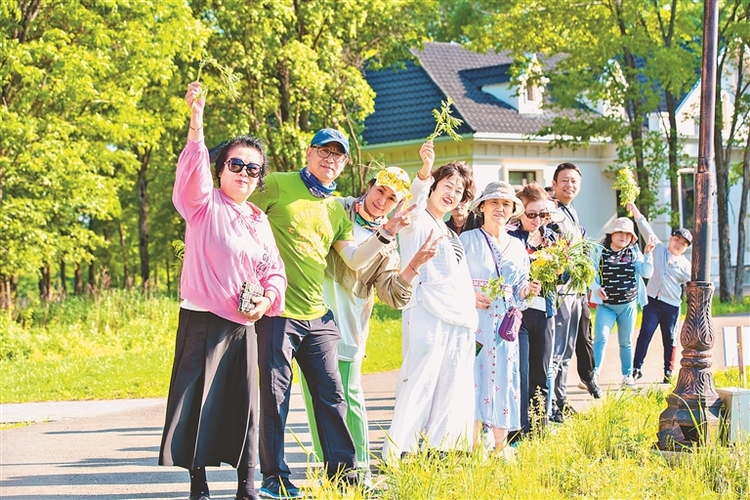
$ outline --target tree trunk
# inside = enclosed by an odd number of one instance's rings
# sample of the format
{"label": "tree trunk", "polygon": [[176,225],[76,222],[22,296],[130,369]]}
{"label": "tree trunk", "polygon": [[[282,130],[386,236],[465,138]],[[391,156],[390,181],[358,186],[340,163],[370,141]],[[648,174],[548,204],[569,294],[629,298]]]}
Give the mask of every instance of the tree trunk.
{"label": "tree trunk", "polygon": [[60,283],[61,281],[60,289],[63,296],[67,295],[66,271],[66,264],[63,258],[60,261]]}
{"label": "tree trunk", "polygon": [[167,256],[165,259],[166,281],[167,290],[168,294],[171,294],[171,283],[170,268],[170,264],[169,259]]}
{"label": "tree trunk", "polygon": [[121,221],[118,225],[118,229],[120,240],[120,244],[123,255],[123,286],[126,288],[130,288],[132,283],[129,273],[129,269],[127,261],[127,250],[125,236]]}
{"label": "tree trunk", "polygon": [[679,173],[678,152],[679,151],[677,125],[677,98],[669,91],[665,91],[665,99],[669,122],[668,141],[668,175],[670,183],[670,207],[671,211],[670,222],[672,231],[680,227],[680,196]]}
{"label": "tree trunk", "polygon": [[75,296],[83,296],[83,279],[82,264],[78,262],[75,267],[74,276],[74,292]]}
{"label": "tree trunk", "polygon": [[40,272],[39,287],[40,298],[42,302],[46,302],[50,300],[51,286],[51,274],[49,264],[47,264],[40,268]]}
{"label": "tree trunk", "polygon": [[742,304],[743,299],[744,269],[745,266],[744,259],[746,240],[746,235],[745,228],[747,216],[748,206],[750,202],[750,134],[748,136],[743,157],[743,176],[742,187],[738,217],[737,232],[738,237],[734,291],[734,299],[737,304]]}
{"label": "tree trunk", "polygon": [[148,241],[149,243],[148,226],[147,186],[148,182],[147,177],[148,165],[150,157],[151,148],[147,148],[143,155],[140,155],[140,168],[138,172],[137,189],[139,208],[139,221],[138,225],[139,231],[139,243],[140,271],[143,291],[148,289],[149,277],[150,277],[149,268]]}
{"label": "tree trunk", "polygon": [[89,264],[88,271],[88,285],[90,289],[92,294],[95,293],[96,287],[96,272],[95,261]]}
{"label": "tree trunk", "polygon": [[2,277],[2,280],[0,282],[1,287],[0,290],[0,308],[5,309],[12,309],[13,303],[13,297],[11,287],[11,281],[10,277]]}
{"label": "tree trunk", "polygon": [[730,289],[731,265],[731,245],[729,225],[728,200],[728,172],[729,161],[724,161],[720,170],[718,161],[716,167],[716,183],[718,223],[718,232],[719,260],[720,302],[731,302],[732,298]]}

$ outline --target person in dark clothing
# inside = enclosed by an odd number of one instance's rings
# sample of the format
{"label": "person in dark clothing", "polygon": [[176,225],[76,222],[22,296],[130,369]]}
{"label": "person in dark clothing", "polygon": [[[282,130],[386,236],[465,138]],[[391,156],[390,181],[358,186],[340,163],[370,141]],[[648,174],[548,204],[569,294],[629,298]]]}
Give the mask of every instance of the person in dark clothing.
{"label": "person in dark clothing", "polygon": [[467,202],[458,204],[456,208],[450,212],[450,217],[446,224],[446,226],[454,231],[459,235],[463,232],[481,227],[483,223],[482,215],[469,210],[470,200]]}
{"label": "person in dark clothing", "polygon": [[[523,310],[523,319],[519,335],[519,361],[521,404],[521,433],[529,432],[540,417],[542,426],[548,419],[551,406],[548,381],[554,338],[554,296],[532,298],[529,308]],[[520,216],[520,222],[516,229],[507,232],[522,241],[532,261],[539,250],[552,245],[558,240],[559,235],[548,226],[551,221],[561,222],[565,216],[554,208],[554,204],[541,186],[532,182],[517,193],[524,205],[524,211]]]}

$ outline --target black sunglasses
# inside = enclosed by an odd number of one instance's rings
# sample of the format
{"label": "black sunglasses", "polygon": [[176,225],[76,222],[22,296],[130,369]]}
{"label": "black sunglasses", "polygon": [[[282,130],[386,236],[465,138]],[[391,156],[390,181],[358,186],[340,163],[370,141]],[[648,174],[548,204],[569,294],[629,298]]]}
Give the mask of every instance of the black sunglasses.
{"label": "black sunglasses", "polygon": [[231,158],[227,160],[226,159],[225,164],[229,170],[234,173],[240,173],[244,167],[245,168],[249,177],[253,178],[257,178],[261,175],[262,167],[255,163],[244,163],[241,159],[235,158]]}
{"label": "black sunglasses", "polygon": [[550,214],[547,212],[531,213],[525,212],[524,215],[528,218],[532,220],[537,218],[538,217],[542,219],[544,219],[548,218]]}

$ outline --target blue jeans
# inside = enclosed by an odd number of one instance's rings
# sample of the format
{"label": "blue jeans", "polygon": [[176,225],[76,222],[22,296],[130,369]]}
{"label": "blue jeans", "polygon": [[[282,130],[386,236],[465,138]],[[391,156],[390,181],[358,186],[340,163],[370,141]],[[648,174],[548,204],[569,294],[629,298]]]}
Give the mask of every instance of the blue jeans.
{"label": "blue jeans", "polygon": [[617,325],[620,358],[622,375],[627,376],[631,375],[633,359],[632,348],[632,339],[634,331],[637,309],[636,301],[634,300],[628,303],[615,305],[604,304],[598,305],[595,321],[593,346],[594,354],[594,372],[598,377],[603,363],[607,340],[615,324]]}
{"label": "blue jeans", "polygon": [[676,340],[676,326],[680,311],[679,307],[671,305],[652,297],[648,297],[648,302],[643,311],[642,321],[636,345],[634,361],[634,368],[640,369],[644,362],[650,342],[657,326],[660,328],[664,352],[664,371],[671,373],[674,367]]}

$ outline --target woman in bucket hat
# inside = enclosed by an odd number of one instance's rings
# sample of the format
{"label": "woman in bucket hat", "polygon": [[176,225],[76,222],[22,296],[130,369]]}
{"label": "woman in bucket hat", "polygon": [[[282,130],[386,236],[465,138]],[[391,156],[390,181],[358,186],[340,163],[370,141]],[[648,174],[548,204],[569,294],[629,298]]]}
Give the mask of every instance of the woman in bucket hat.
{"label": "woman in bucket hat", "polygon": [[499,452],[506,446],[509,431],[520,429],[520,394],[519,347],[517,339],[508,341],[498,337],[498,328],[509,308],[514,304],[524,309],[528,305],[525,298],[539,294],[542,285],[537,281],[529,283],[529,257],[523,243],[506,232],[506,223],[511,219],[520,216],[524,210],[523,202],[516,197],[513,187],[506,182],[492,182],[486,186],[482,194],[473,204],[473,209],[483,215],[484,222],[481,228],[465,232],[460,237],[465,248],[475,292],[479,323],[476,333],[476,352],[474,362],[475,388],[475,434],[491,442]]}
{"label": "woman in bucket hat", "polygon": [[602,244],[593,255],[593,260],[598,270],[591,288],[591,302],[598,305],[594,328],[594,369],[595,377],[599,374],[603,363],[606,344],[613,327],[617,325],[623,388],[635,388],[635,383],[632,373],[633,354],[632,343],[638,306],[644,306],[646,302],[646,289],[642,278],[650,278],[653,272],[652,254],[655,244],[651,239],[642,254],[637,244],[637,238],[632,220],[626,217],[617,218],[607,232]]}
{"label": "woman in bucket hat", "polygon": [[[371,482],[370,473],[369,427],[361,381],[361,368],[364,357],[376,292],[382,302],[396,309],[402,309],[412,296],[412,281],[423,264],[436,255],[437,243],[436,238],[428,238],[402,271],[396,240],[392,240],[365,268],[355,271],[348,267],[334,250],[327,254],[327,266],[323,284],[323,296],[333,312],[341,336],[338,345],[338,360],[347,408],[347,425],[355,444],[357,459],[363,483],[368,486]],[[354,226],[354,240],[358,243],[367,239],[379,228],[383,228],[388,219],[388,214],[406,206],[411,198],[409,175],[402,169],[393,165],[381,170],[369,181],[367,191],[360,197],[339,198]],[[323,458],[308,382],[299,370],[314,450],[318,460]]]}

